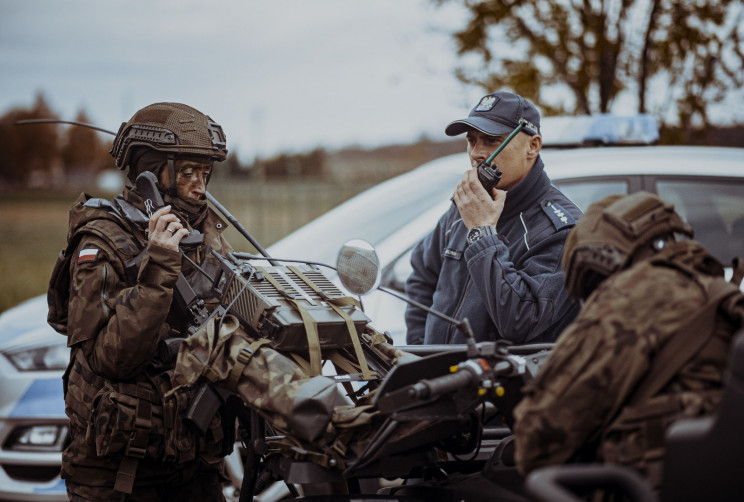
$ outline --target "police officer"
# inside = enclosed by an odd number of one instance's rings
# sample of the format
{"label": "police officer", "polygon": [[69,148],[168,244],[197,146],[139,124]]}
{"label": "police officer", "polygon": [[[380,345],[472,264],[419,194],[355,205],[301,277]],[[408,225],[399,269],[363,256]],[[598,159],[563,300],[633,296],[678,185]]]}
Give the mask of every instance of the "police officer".
{"label": "police officer", "polygon": [[736,285],[725,282],[721,264],[695,241],[677,240],[676,236],[693,236],[692,228],[675,212],[673,206],[646,191],[627,196],[613,195],[593,204],[570,233],[563,258],[566,286],[571,295],[584,303],[580,314],[561,336],[535,380],[524,389],[525,396],[515,410],[516,465],[523,474],[545,465],[564,463],[570,459],[593,459],[635,467],[656,488],[660,487],[665,429],[679,417],[713,413],[720,401],[722,373],[726,364],[732,335],[744,322],[744,298]]}
{"label": "police officer", "polygon": [[173,363],[157,357],[160,341],[185,335],[191,319],[178,304],[177,280],[183,276],[196,296],[208,297],[212,274],[218,266],[211,252],[226,253],[232,249],[221,235],[226,224],[207,206],[206,189],[214,163],[225,160],[227,152],[224,133],[218,123],[192,107],[176,103],[155,103],[140,110],[119,129],[110,153],[133,185],[139,174],[151,170],[158,178],[157,188],[166,205],[159,209],[146,205],[136,186],[129,186],[111,201],[81,195],[70,211],[67,255],[58,263],[69,264],[69,290],[59,286],[66,270],[49,285],[50,324],[67,335],[72,358],[64,378],[66,411],[70,419],[70,443],[63,452],[62,474],[71,500],[224,500],[221,487],[224,466],[223,433],[218,414],[202,436],[184,426],[183,414],[191,395],[163,399],[172,386]]}
{"label": "police officer", "polygon": [[[406,292],[413,299],[457,319],[467,318],[478,341],[504,339],[520,344],[554,341],[558,334],[576,316],[577,308],[564,290],[560,260],[566,236],[582,212],[550,182],[541,159],[540,114],[532,103],[517,94],[501,91],[484,96],[466,118],[449,123],[444,132],[451,136],[465,134],[471,166],[455,189],[452,206],[442,217],[433,231],[414,248],[411,259],[413,271],[406,284]],[[406,312],[407,344],[464,343],[464,336],[450,324],[417,308],[409,307]],[[488,158],[520,123],[525,126],[496,157],[495,162],[504,173],[496,188],[489,193],[478,180],[477,166]]]}

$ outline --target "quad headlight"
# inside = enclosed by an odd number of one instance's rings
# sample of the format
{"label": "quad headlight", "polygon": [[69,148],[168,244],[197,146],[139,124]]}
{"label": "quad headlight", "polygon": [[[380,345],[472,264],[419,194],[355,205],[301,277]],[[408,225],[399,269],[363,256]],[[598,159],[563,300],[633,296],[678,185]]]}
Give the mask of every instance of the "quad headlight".
{"label": "quad headlight", "polygon": [[38,424],[40,425],[23,426],[14,430],[10,435],[4,446],[8,449],[20,451],[61,451],[69,428],[65,425],[55,424]]}

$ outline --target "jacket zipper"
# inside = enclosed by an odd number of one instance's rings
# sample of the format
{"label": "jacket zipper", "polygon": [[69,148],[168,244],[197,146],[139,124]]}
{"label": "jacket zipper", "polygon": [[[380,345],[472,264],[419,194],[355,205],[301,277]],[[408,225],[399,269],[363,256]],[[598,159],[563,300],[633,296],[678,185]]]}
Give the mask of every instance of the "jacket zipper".
{"label": "jacket zipper", "polygon": [[[472,277],[468,275],[468,280],[462,296],[452,317],[459,320],[458,318],[464,304],[465,298],[466,298],[472,283]],[[450,324],[447,335],[445,343],[448,344],[450,343],[456,328],[454,325]]]}

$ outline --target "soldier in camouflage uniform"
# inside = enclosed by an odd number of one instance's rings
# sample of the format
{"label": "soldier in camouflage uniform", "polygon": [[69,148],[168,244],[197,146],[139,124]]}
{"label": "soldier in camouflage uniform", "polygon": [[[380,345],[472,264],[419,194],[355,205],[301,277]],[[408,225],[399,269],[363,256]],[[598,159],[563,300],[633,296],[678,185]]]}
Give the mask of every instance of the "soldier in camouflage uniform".
{"label": "soldier in camouflage uniform", "polygon": [[723,280],[723,267],[695,241],[676,241],[675,234],[692,235],[692,228],[678,216],[673,207],[651,194],[642,192],[627,196],[611,196],[591,206],[568,237],[563,259],[567,289],[575,298],[585,302],[578,318],[563,332],[538,377],[524,389],[525,397],[515,410],[516,465],[523,474],[545,465],[592,459],[635,467],[656,488],[660,487],[665,430],[676,418],[711,414],[720,402],[722,373],[726,364],[732,335],[744,322],[744,298],[736,286]]}
{"label": "soldier in camouflage uniform", "polygon": [[206,189],[213,163],[225,160],[227,152],[223,130],[207,116],[188,106],[175,103],[156,103],[140,110],[120,128],[111,152],[132,183],[144,170],[155,173],[166,206],[150,214],[135,186],[129,186],[111,202],[82,194],[71,209],[67,249],[58,262],[49,290],[50,324],[67,336],[72,358],[64,378],[66,413],[70,418],[70,443],[63,452],[62,472],[71,500],[223,500],[224,462],[223,433],[218,414],[205,434],[200,436],[182,425],[181,415],[191,396],[179,395],[177,399],[162,400],[172,388],[173,363],[157,359],[159,341],[185,335],[189,319],[175,306],[174,285],[181,274],[198,296],[208,296],[212,273],[219,267],[210,250],[223,254],[232,250],[221,234],[226,224],[207,206]]}

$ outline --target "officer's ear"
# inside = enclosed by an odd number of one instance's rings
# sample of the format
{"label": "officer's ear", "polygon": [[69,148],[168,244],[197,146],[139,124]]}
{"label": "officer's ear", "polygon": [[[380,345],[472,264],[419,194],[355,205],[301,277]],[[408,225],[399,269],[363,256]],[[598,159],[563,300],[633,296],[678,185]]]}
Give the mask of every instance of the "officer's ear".
{"label": "officer's ear", "polygon": [[528,159],[533,160],[537,158],[542,147],[542,140],[541,136],[537,135],[532,135],[534,136],[529,136],[529,140],[527,154]]}

